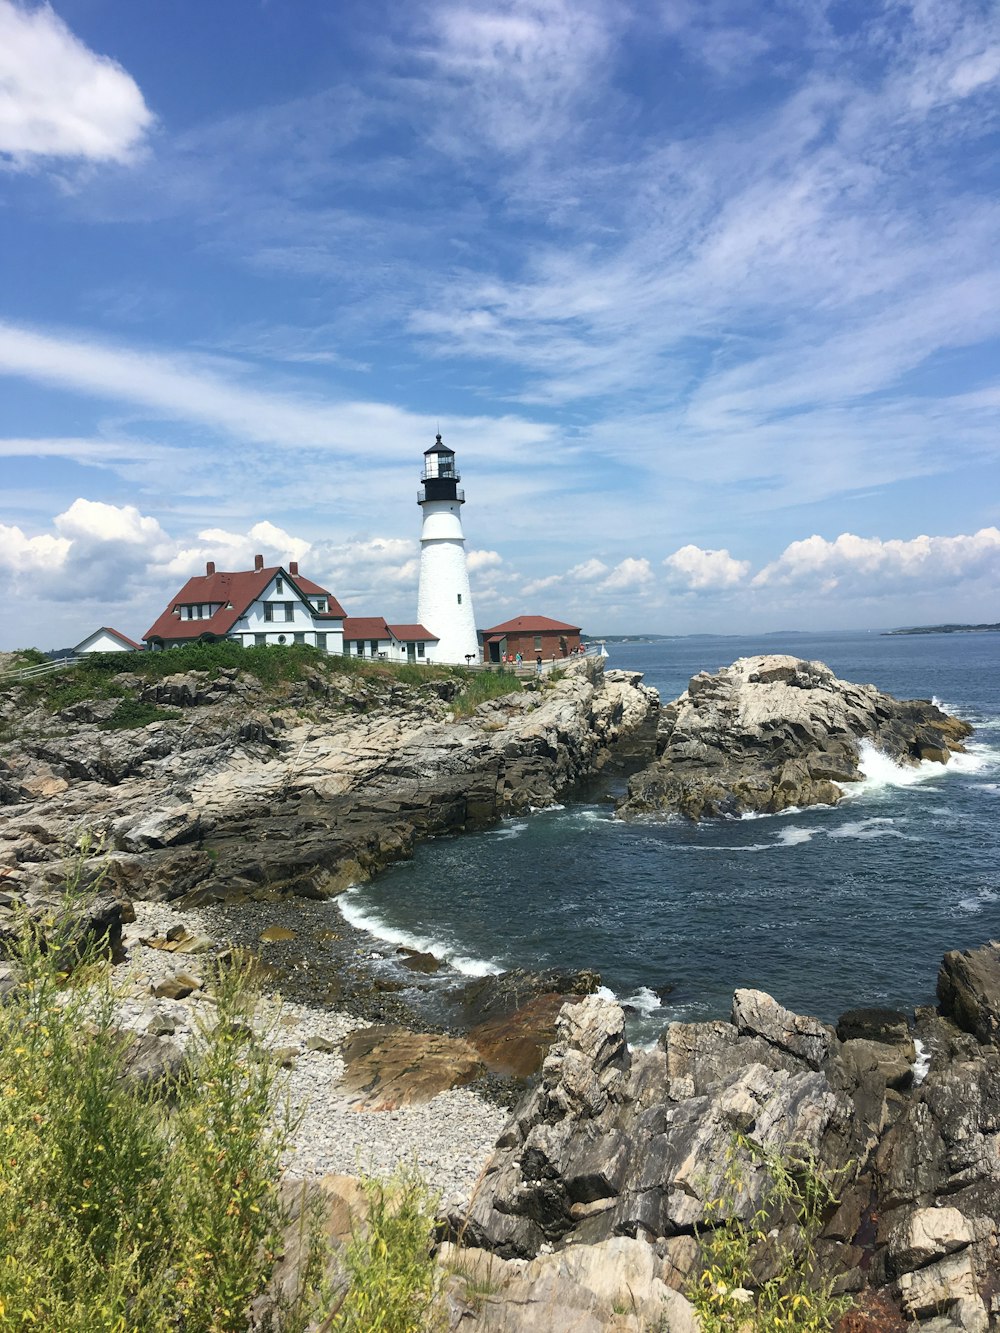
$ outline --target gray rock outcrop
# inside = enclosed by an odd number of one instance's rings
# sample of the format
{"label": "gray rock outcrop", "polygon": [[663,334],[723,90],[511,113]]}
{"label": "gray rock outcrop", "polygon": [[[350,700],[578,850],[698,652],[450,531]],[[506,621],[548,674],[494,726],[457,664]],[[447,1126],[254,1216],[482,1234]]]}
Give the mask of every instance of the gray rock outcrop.
{"label": "gray rock outcrop", "polygon": [[869,685],[858,685],[838,679],[825,664],[775,655],[744,658],[712,675],[703,672],[691,679],[687,691],[661,710],[655,762],[631,779],[619,812],[624,818],[654,811],[674,811],[694,819],[751,812],[774,813],[792,807],[838,803],[843,797],[842,784],[860,780],[859,741],[866,740],[897,763],[910,764],[923,760],[945,763],[973,728],[941,711],[931,701],[899,701]]}
{"label": "gray rock outcrop", "polygon": [[[913,1054],[913,1034],[887,1011],[851,1011],[835,1029],[784,1009],[765,993],[737,991],[730,1022],[672,1023],[653,1051],[629,1049],[620,1007],[594,994],[564,1009],[538,1084],[515,1109],[470,1206],[450,1224],[476,1252],[488,1251],[515,1288],[527,1271],[539,1280],[549,1259],[625,1239],[641,1244],[656,1281],[683,1290],[696,1270],[699,1229],[729,1217],[750,1218],[769,1202],[767,1158],[811,1163],[835,1182],[840,1203],[829,1207],[817,1246],[819,1267],[843,1292],[874,1291],[904,1316],[934,1329],[952,1327],[982,1332],[998,1323],[1000,1289],[1000,1045],[993,1029],[978,1025],[979,1037],[965,1034],[950,1018],[951,991],[944,984],[941,1013],[920,1012],[916,1029],[934,1055],[924,1083],[899,1075],[902,1054]],[[963,955],[966,988],[960,1013],[991,1013],[1000,1000],[993,945]],[[773,1257],[761,1250],[753,1258],[754,1280],[766,1280]],[[780,1211],[771,1214],[776,1236],[786,1236],[789,1219]],[[738,1161],[739,1184],[726,1172]]]}
{"label": "gray rock outcrop", "polygon": [[[21,717],[22,738],[6,745],[0,761],[0,805],[6,806],[0,836],[0,862],[12,891],[58,886],[66,878],[66,855],[83,825],[99,836],[109,887],[138,898],[222,902],[289,894],[326,896],[410,853],[417,840],[440,833],[482,827],[529,806],[549,804],[575,784],[593,777],[617,751],[651,750],[659,701],[634,672],[603,672],[599,660],[575,662],[552,686],[489,700],[467,718],[453,717],[446,680],[413,687],[386,680],[317,675],[278,702],[255,681],[234,671],[185,673],[140,688],[144,701],[178,706],[183,716],[127,731],[102,730],[75,707],[60,714]],[[117,686],[140,690],[136,677],[121,676]],[[17,702],[0,699],[9,716]]]}

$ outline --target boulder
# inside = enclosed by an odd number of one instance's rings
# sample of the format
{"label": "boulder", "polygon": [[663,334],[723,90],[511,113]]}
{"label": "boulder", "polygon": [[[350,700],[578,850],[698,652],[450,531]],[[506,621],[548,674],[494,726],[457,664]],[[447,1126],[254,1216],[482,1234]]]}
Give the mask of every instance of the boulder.
{"label": "boulder", "polygon": [[369,1109],[388,1110],[400,1105],[427,1102],[442,1091],[467,1084],[483,1072],[483,1067],[478,1052],[467,1040],[437,1034],[417,1033],[392,1025],[377,1025],[357,1030],[344,1039],[341,1049],[346,1068],[343,1080],[344,1088],[359,1105]]}
{"label": "boulder", "polygon": [[898,763],[946,762],[973,728],[945,714],[929,701],[899,701],[869,685],[857,685],[838,679],[826,665],[783,655],[746,657],[712,675],[703,672],[691,679],[687,691],[660,711],[656,761],[630,779],[626,796],[618,804],[619,815],[627,817],[659,810],[679,812],[693,819],[750,812],[775,813],[792,807],[839,803],[843,784],[860,780],[859,742],[866,739]]}
{"label": "boulder", "polygon": [[963,951],[952,951],[945,954],[938,975],[937,989],[940,1012],[955,1022],[959,1027],[975,1036],[980,1042],[1000,1045],[1000,942],[993,941],[981,948]]}

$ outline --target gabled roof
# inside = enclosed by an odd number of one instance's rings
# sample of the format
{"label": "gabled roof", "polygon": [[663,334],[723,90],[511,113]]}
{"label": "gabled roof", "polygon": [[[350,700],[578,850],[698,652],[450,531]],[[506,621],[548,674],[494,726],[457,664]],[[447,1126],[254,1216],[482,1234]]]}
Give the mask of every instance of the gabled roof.
{"label": "gabled roof", "polygon": [[102,626],[86,636],[84,640],[74,648],[73,652],[79,652],[82,646],[101,633],[106,633],[126,645],[133,650],[142,650],[144,645],[133,640],[113,627]]}
{"label": "gabled roof", "polygon": [[387,626],[393,635],[401,642],[416,641],[439,642],[439,636],[434,635],[421,624],[400,624]]}
{"label": "gabled roof", "polygon": [[345,640],[353,640],[390,639],[392,635],[389,627],[383,617],[345,617],[343,631]]}
{"label": "gabled roof", "polygon": [[483,631],[484,636],[500,635],[518,633],[579,633],[581,628],[543,616],[521,616]]}
{"label": "gabled roof", "polygon": [[419,624],[390,625],[381,617],[346,617],[344,621],[344,641],[369,640],[389,640],[394,639],[400,642],[420,641],[429,642],[439,642],[438,637]]}
{"label": "gabled roof", "polygon": [[[226,635],[277,575],[281,575],[304,601],[316,596],[328,597],[329,610],[323,613],[310,609],[316,619],[342,618],[345,614],[339,603],[326,589],[300,576],[291,576],[280,566],[249,571],[219,572],[191,577],[182,587],[143,638],[178,639],[197,639],[206,633],[215,636]],[[174,614],[174,608],[183,605],[220,603],[220,609],[207,619],[185,620]]]}

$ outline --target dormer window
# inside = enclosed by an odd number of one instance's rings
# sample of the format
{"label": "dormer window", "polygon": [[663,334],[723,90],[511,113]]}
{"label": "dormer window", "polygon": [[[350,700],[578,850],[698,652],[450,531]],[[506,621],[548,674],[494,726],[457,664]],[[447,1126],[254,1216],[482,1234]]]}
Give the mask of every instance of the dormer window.
{"label": "dormer window", "polygon": [[327,604],[326,600],[321,598],[316,601],[315,607],[318,612],[327,612]]}

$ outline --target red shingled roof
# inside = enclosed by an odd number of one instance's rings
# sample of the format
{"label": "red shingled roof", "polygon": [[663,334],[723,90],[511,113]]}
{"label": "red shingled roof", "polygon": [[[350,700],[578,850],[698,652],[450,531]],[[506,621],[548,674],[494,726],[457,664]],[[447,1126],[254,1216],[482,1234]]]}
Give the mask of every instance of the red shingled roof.
{"label": "red shingled roof", "polygon": [[391,635],[390,629],[384,619],[380,617],[345,617],[343,629],[345,641],[352,640],[390,639]]}
{"label": "red shingled roof", "polygon": [[518,633],[580,633],[580,627],[571,625],[542,616],[521,616],[483,631],[484,636],[500,635]]}
{"label": "red shingled roof", "polygon": [[435,636],[420,624],[396,624],[388,627],[397,639],[402,642],[413,641],[422,641],[439,642],[439,636]]}
{"label": "red shingled roof", "polygon": [[[248,571],[220,572],[191,577],[171,601],[166,609],[142,638],[148,641],[153,638],[167,639],[196,639],[207,633],[216,636],[225,636],[276,575],[282,575],[293,590],[301,594],[303,600],[318,596],[328,597],[329,610],[323,614],[311,608],[314,618],[344,618],[345,612],[339,603],[326,589],[300,576],[291,576],[280,566]],[[181,605],[221,603],[220,609],[208,619],[186,620],[174,614],[174,608]]]}

